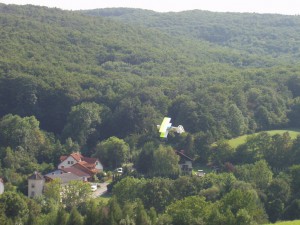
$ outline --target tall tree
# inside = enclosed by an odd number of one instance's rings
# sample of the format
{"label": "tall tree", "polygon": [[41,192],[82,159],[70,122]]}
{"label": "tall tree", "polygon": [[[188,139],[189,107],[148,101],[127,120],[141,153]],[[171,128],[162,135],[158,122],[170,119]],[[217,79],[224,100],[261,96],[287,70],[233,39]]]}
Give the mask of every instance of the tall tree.
{"label": "tall tree", "polygon": [[102,160],[108,168],[114,169],[117,167],[121,167],[122,163],[127,162],[127,161],[129,157],[129,145],[123,140],[116,137],[110,137],[110,138],[101,142],[97,144],[95,156]]}
{"label": "tall tree", "polygon": [[241,111],[235,104],[231,104],[229,107],[228,112],[228,118],[229,116],[228,122],[228,126],[230,129],[233,135],[233,136],[237,136],[241,135],[245,133],[247,129],[247,126],[245,122],[245,119]]}
{"label": "tall tree", "polygon": [[0,120],[0,137],[2,146],[9,146],[15,149],[19,146],[23,148],[31,155],[35,156],[38,152],[39,148],[44,144],[45,140],[45,136],[43,132],[39,128],[39,121],[33,116],[23,118],[17,115],[9,114],[5,116]]}
{"label": "tall tree", "polygon": [[180,171],[178,164],[179,162],[179,157],[172,148],[173,147],[160,145],[158,149],[154,151],[153,158],[153,166],[150,172],[152,175],[166,177],[175,177],[179,175]]}
{"label": "tall tree", "polygon": [[90,184],[82,181],[71,181],[60,191],[63,191],[62,200],[62,204],[65,205],[66,209],[69,210],[70,210],[75,207],[78,207],[80,203],[82,203],[88,201],[91,197],[91,191]]}
{"label": "tall tree", "polygon": [[83,225],[83,218],[76,208],[77,207],[73,207],[70,213],[69,219],[68,220],[67,225]]}
{"label": "tall tree", "polygon": [[79,105],[74,106],[72,107],[68,117],[67,123],[63,131],[63,136],[66,138],[70,137],[80,145],[82,146],[86,144],[89,138],[93,134],[98,131],[96,129],[101,122],[101,115],[102,107],[98,104],[94,102],[84,102]]}

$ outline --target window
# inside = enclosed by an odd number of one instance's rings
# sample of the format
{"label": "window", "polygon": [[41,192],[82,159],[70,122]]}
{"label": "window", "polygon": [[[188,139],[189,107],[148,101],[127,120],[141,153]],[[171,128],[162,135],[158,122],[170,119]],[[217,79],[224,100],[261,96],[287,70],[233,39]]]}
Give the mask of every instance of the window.
{"label": "window", "polygon": [[74,164],[73,160],[72,162],[71,160],[71,164]]}
{"label": "window", "polygon": [[71,164],[69,160],[68,163],[69,164]]}
{"label": "window", "polygon": [[31,186],[33,188],[35,188],[35,184],[32,183]]}
{"label": "window", "polygon": [[31,193],[31,197],[34,197],[35,196],[35,192],[33,190]]}

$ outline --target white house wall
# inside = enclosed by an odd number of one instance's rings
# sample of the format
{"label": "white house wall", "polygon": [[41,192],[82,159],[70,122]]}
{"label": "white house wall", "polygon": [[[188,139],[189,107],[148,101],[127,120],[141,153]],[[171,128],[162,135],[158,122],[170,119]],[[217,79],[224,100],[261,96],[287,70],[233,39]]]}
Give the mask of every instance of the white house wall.
{"label": "white house wall", "polygon": [[101,171],[103,171],[103,166],[97,159],[96,163],[96,167],[95,168]]}
{"label": "white house wall", "polygon": [[77,162],[72,156],[68,156],[67,158],[58,165],[58,169],[67,168],[68,168],[77,163]]}
{"label": "white house wall", "polygon": [[44,186],[44,180],[35,180],[29,179],[28,182],[28,197],[34,197],[42,195]]}

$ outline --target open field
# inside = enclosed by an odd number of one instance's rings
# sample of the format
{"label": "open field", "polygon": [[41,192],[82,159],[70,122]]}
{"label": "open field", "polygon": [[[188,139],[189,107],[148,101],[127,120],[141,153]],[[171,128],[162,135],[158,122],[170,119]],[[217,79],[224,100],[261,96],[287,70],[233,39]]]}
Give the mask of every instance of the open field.
{"label": "open field", "polygon": [[[300,135],[300,130],[297,130],[291,129],[289,130],[277,130],[265,131],[270,135],[281,134],[281,135],[286,132],[288,132],[292,139],[294,139],[298,136],[296,135]],[[244,143],[245,143],[246,140],[248,136],[255,135],[259,133],[255,133],[255,134],[248,135],[244,135],[233,139],[229,140],[229,144],[234,148],[235,148],[240,145]]]}
{"label": "open field", "polygon": [[[292,221],[278,222],[273,225],[299,225],[300,224],[300,220],[294,220],[296,221]],[[270,224],[264,224],[267,225],[272,225]]]}

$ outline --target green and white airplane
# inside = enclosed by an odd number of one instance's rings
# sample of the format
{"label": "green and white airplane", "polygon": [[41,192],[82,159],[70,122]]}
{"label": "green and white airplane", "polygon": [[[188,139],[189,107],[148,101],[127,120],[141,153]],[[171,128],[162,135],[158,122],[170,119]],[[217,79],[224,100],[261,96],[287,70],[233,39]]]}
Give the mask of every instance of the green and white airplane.
{"label": "green and white airplane", "polygon": [[161,124],[162,125],[157,125],[158,129],[159,127],[160,137],[163,138],[167,138],[167,136],[169,132],[170,131],[174,131],[180,134],[184,132],[185,132],[185,131],[182,125],[177,126],[179,127],[173,127],[171,122],[170,124],[171,118],[167,117],[166,117],[165,116]]}

